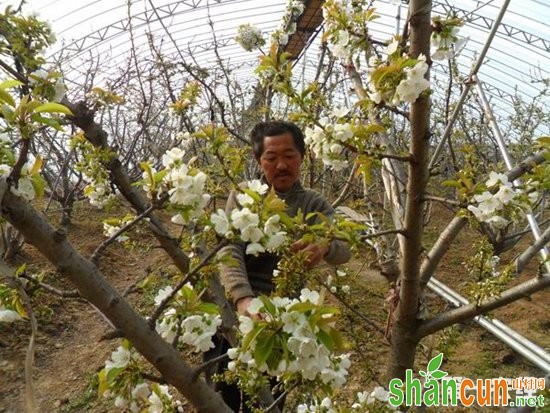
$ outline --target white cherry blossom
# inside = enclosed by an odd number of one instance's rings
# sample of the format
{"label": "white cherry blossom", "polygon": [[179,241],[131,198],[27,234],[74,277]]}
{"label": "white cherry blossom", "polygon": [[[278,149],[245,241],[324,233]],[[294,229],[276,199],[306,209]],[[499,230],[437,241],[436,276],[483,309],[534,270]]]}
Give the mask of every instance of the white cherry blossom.
{"label": "white cherry blossom", "polygon": [[307,289],[309,288],[305,288],[301,290],[300,299],[303,302],[309,301],[314,304],[319,304],[319,302],[320,296],[318,292],[313,290],[314,291]]}
{"label": "white cherry blossom", "polygon": [[162,156],[162,163],[165,168],[170,168],[177,164],[182,162],[185,155],[185,151],[179,148],[175,147],[170,149]]}
{"label": "white cherry blossom", "polygon": [[133,399],[147,399],[151,392],[149,385],[145,382],[141,383],[140,383],[135,386],[131,393]]}
{"label": "white cherry blossom", "polygon": [[249,194],[244,193],[240,193],[236,195],[236,198],[240,206],[248,206],[253,205],[255,201],[254,200]]}
{"label": "white cherry blossom", "polygon": [[217,209],[217,211],[211,214],[210,220],[214,226],[214,230],[220,235],[224,236],[228,233],[230,229],[230,225],[229,220],[225,211],[221,209]]}
{"label": "white cherry blossom", "polygon": [[252,190],[260,195],[264,195],[270,187],[266,184],[257,179],[254,180],[248,182],[248,187],[251,191]]}
{"label": "white cherry blossom", "polygon": [[258,243],[262,238],[264,234],[263,233],[258,227],[253,224],[249,225],[248,224],[245,228],[241,229],[241,239],[246,242]]}
{"label": "white cherry blossom", "polygon": [[240,210],[235,208],[231,213],[231,218],[233,225],[236,229],[242,230],[250,225],[255,226],[259,225],[259,216],[248,209],[250,208],[244,208]]}
{"label": "white cherry blossom", "polygon": [[171,295],[173,291],[173,287],[169,286],[165,286],[158,291],[154,299],[155,306],[159,306],[167,297]]}
{"label": "white cherry blossom", "polygon": [[489,179],[486,181],[486,185],[489,189],[490,188],[497,185],[508,185],[509,181],[507,175],[502,173],[498,173],[493,171],[491,171],[489,175]]}
{"label": "white cherry blossom", "polygon": [[273,252],[274,251],[282,245],[284,244],[287,239],[286,234],[287,236],[287,232],[281,231],[271,235],[270,234],[266,243],[265,242],[265,247],[267,251]]}
{"label": "white cherry blossom", "polygon": [[127,366],[131,358],[131,354],[129,350],[122,346],[119,346],[116,350],[111,353],[111,358],[105,362],[105,369],[107,372],[113,368],[122,368]]}
{"label": "white cherry blossom", "polygon": [[264,232],[269,235],[273,234],[280,231],[280,216],[276,214],[269,217],[264,224]]}
{"label": "white cherry blossom", "polygon": [[239,331],[243,334],[245,335],[249,333],[254,328],[254,324],[252,319],[248,317],[242,315],[240,316],[239,317]]}
{"label": "white cherry blossom", "polygon": [[256,242],[255,243],[251,243],[247,244],[245,252],[247,255],[251,255],[255,256],[266,251],[265,247],[261,244]]}

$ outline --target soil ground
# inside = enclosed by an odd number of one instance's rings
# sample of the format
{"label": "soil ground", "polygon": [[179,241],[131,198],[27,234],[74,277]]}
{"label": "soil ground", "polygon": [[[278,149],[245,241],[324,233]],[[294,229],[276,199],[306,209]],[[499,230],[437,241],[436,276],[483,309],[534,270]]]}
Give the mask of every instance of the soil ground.
{"label": "soil ground", "polygon": [[[111,401],[96,397],[96,372],[101,369],[118,342],[100,339],[111,329],[105,319],[86,303],[36,292],[33,297],[39,322],[35,353],[34,386],[40,412],[116,412]],[[363,390],[383,377],[385,355],[388,351],[388,345],[381,332],[385,329],[387,316],[385,302],[389,284],[372,263],[372,257],[361,252],[349,265],[348,278],[345,282],[352,286],[351,293],[343,295],[354,310],[363,313],[367,320],[359,324],[350,309],[343,308],[342,327],[349,331],[352,365],[349,385],[341,397],[349,398],[353,392]],[[422,343],[417,360],[421,367],[438,350],[444,349],[448,360],[442,368],[452,375],[486,378],[495,377],[542,376],[541,372],[515,352],[473,323],[468,323],[459,326],[460,333],[448,335],[445,342],[442,335],[433,336]],[[0,323],[0,413],[24,413],[24,358],[30,335],[28,323],[20,322],[11,324]],[[171,271],[168,259],[157,249],[147,251],[140,249],[128,250],[116,243],[107,249],[100,266],[107,279],[121,292],[148,273],[156,271],[160,273]],[[546,290],[494,312],[494,316],[546,349],[550,349],[548,306],[550,302],[550,291]],[[106,214],[81,204],[78,208],[68,234],[70,239],[84,255],[89,257],[103,239],[101,222]],[[452,251],[442,264],[436,276],[460,291],[464,286],[462,279],[464,257],[470,254],[472,241],[479,236],[472,230],[466,230],[456,241]],[[74,288],[61,278],[55,271],[32,247],[25,245],[22,253],[12,265],[16,267],[26,261],[28,272],[46,271],[44,281],[61,289],[70,290]],[[451,216],[443,208],[429,225],[428,230],[436,233]],[[439,298],[429,296],[430,308],[434,312],[443,309],[446,304]],[[537,272],[535,261],[516,283],[525,280]],[[138,302],[138,295],[129,295],[130,302]],[[506,254],[511,257],[520,250],[515,250]]]}

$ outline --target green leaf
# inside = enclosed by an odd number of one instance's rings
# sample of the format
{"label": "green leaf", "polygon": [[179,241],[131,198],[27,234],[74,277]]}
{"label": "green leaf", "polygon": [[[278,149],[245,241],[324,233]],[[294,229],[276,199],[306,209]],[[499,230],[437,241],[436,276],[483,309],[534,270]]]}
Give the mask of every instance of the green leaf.
{"label": "green leaf", "polygon": [[212,303],[203,302],[198,305],[197,304],[196,310],[200,312],[215,315],[215,314],[219,314],[219,310],[217,305]]}
{"label": "green leaf", "polygon": [[17,268],[15,272],[15,276],[18,277],[22,275],[26,271],[27,265],[28,264],[24,263],[22,265]]}
{"label": "green leaf", "polygon": [[38,155],[31,169],[30,174],[31,175],[33,175],[39,173],[42,167],[43,163],[43,158],[39,156]]}
{"label": "green leaf", "polygon": [[421,376],[426,377],[426,373],[424,371],[420,370],[419,373]]}
{"label": "green leaf", "polygon": [[330,333],[330,334],[335,346],[335,350],[342,350],[346,347],[345,346],[344,340],[342,334],[337,329],[331,328]]}
{"label": "green leaf", "polygon": [[36,109],[37,108],[41,106],[42,104],[40,101],[36,100],[30,100],[27,105],[26,107],[26,111],[27,113],[31,113],[35,111]]}
{"label": "green leaf", "polygon": [[31,182],[34,190],[37,197],[41,197],[43,196],[45,191],[46,183],[45,179],[39,174],[38,173],[31,176]]}
{"label": "green leaf", "polygon": [[58,120],[52,118],[48,118],[44,117],[37,113],[33,113],[32,115],[31,113],[31,120],[34,122],[40,123],[44,125],[49,126],[59,131],[62,131],[62,128]]}
{"label": "green leaf", "polygon": [[460,182],[456,180],[446,180],[442,182],[442,185],[445,186],[450,187],[461,188],[462,186]]}
{"label": "green leaf", "polygon": [[150,189],[154,190],[155,188],[155,182],[151,167],[148,162],[140,162],[139,165],[143,171],[147,174],[149,183],[153,183],[152,188]]}
{"label": "green leaf", "polygon": [[13,107],[15,107],[15,102],[13,98],[9,93],[2,89],[0,89],[0,99],[8,104]]}
{"label": "green leaf", "polygon": [[34,109],[34,112],[39,113],[44,113],[42,112],[51,113],[61,113],[67,115],[73,115],[69,108],[61,104],[53,102],[49,102],[39,106]]}
{"label": "green leaf", "polygon": [[267,296],[263,295],[260,295],[259,298],[262,302],[267,312],[272,315],[276,315],[276,307]]}
{"label": "green leaf", "polygon": [[107,382],[105,369],[102,369],[98,374],[98,395],[102,395],[103,393],[109,389],[109,383]]}
{"label": "green leaf", "polygon": [[254,341],[259,334],[268,326],[264,322],[264,324],[256,324],[252,331],[249,332],[244,338],[242,347],[244,351],[245,350],[249,348],[250,343]]}
{"label": "green leaf", "polygon": [[429,372],[433,372],[438,370],[442,363],[443,359],[443,353],[440,353],[440,354],[431,359],[429,363],[428,362],[427,371]]}
{"label": "green leaf", "polygon": [[1,83],[0,84],[0,90],[4,90],[9,88],[16,87],[23,85],[23,84],[21,81],[13,79],[9,80],[6,80]]}
{"label": "green leaf", "polygon": [[317,334],[317,337],[325,347],[331,351],[333,351],[335,347],[335,344],[333,339],[332,336],[325,331],[321,329]]}
{"label": "green leaf", "polygon": [[254,352],[254,358],[258,366],[263,365],[266,361],[270,355],[274,346],[275,340],[275,336],[273,333],[269,333],[269,335],[258,340]]}
{"label": "green leaf", "polygon": [[293,305],[288,309],[289,313],[291,311],[296,311],[304,313],[305,312],[310,311],[316,308],[317,306],[311,302],[309,301],[305,301],[307,302],[300,302]]}
{"label": "green leaf", "polygon": [[106,380],[109,384],[113,382],[125,369],[125,367],[113,367],[115,368],[111,368],[106,375]]}
{"label": "green leaf", "polygon": [[370,134],[371,133],[384,133],[387,131],[385,127],[381,125],[373,123],[374,124],[370,124],[364,128],[365,132]]}

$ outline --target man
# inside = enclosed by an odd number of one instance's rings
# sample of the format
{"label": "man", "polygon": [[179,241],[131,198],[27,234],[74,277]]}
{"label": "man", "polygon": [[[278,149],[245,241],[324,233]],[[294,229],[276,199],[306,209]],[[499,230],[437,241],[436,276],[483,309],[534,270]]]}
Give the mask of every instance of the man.
{"label": "man", "polygon": [[[261,168],[265,181],[274,188],[279,198],[284,199],[288,207],[287,213],[293,217],[300,211],[305,216],[312,212],[319,212],[328,217],[334,216],[334,209],[322,195],[310,189],[303,188],[300,182],[300,168],[305,152],[304,136],[301,130],[293,123],[280,121],[258,123],[252,130],[250,139],[255,158]],[[279,258],[273,254],[266,253],[256,256],[245,256],[245,243],[236,243],[223,248],[222,253],[230,253],[238,262],[239,266],[221,266],[222,283],[240,314],[247,314],[247,309],[252,299],[258,294],[270,294],[273,290],[272,276]],[[307,243],[298,240],[291,246],[294,251],[304,251],[308,258],[308,266],[312,268],[324,259],[328,264],[337,265],[347,262],[350,257],[350,249],[344,241],[332,240],[329,244]],[[231,210],[235,205],[234,193],[228,201],[227,209]]]}
{"label": "man", "polygon": [[[279,197],[285,201],[288,208],[286,212],[291,216],[296,216],[299,210],[305,216],[312,212],[319,212],[328,217],[334,215],[334,210],[326,199],[315,191],[303,188],[300,182],[300,168],[305,152],[304,136],[301,130],[293,123],[280,121],[258,123],[253,129],[250,136],[253,153],[263,173],[262,179],[274,189]],[[248,315],[248,308],[253,298],[259,294],[270,294],[274,289],[272,278],[279,259],[275,254],[261,253],[257,257],[245,254],[246,246],[244,242],[239,242],[227,246],[219,252],[223,254],[230,254],[238,264],[234,266],[222,265],[220,269],[221,281],[240,315]],[[295,252],[303,251],[307,257],[307,265],[311,268],[324,259],[327,263],[335,265],[347,262],[351,255],[348,245],[344,241],[334,240],[328,243],[308,243],[298,240],[293,243],[292,248]],[[218,387],[227,404],[238,412],[240,403],[240,395],[235,389],[218,382]],[[235,192],[229,197],[226,209],[230,212],[236,205]],[[225,350],[218,349],[218,354],[222,354]],[[245,406],[242,411],[247,411]]]}

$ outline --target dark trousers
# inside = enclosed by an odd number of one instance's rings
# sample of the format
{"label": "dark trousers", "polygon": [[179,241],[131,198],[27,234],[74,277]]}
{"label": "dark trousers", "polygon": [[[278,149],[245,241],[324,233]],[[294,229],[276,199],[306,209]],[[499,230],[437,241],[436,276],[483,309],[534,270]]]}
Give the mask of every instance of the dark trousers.
{"label": "dark trousers", "polygon": [[[224,381],[213,381],[211,377],[215,374],[222,375],[227,368],[228,360],[226,360],[209,366],[205,373],[207,383],[217,392],[221,395],[225,403],[236,413],[251,413],[252,411],[246,403],[249,399],[235,384],[229,384]],[[204,354],[204,361],[206,362],[227,353],[227,350],[231,347],[227,340],[220,335],[215,335],[212,339],[215,345],[215,347]],[[282,413],[284,403],[284,398],[279,404],[279,408]],[[275,386],[276,381],[271,379],[271,387]],[[281,393],[273,395],[276,399]]]}

